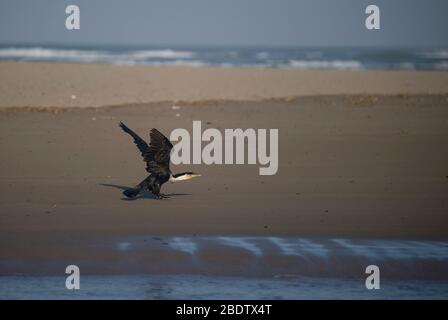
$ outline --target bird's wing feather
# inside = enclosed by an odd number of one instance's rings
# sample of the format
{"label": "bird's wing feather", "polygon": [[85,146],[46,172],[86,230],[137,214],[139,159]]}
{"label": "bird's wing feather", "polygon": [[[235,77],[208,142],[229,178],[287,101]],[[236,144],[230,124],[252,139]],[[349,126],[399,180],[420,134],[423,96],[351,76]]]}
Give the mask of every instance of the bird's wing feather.
{"label": "bird's wing feather", "polygon": [[129,128],[120,121],[120,126],[123,130],[125,132],[132,136],[136,145],[144,159],[147,164],[146,169],[149,173],[164,174],[169,174],[170,172],[169,166],[170,158],[170,153],[173,146],[169,140],[161,133],[155,128],[150,131],[150,144],[148,145],[145,141]]}
{"label": "bird's wing feather", "polygon": [[134,142],[141,153],[141,154],[146,161],[145,156],[145,155],[149,150],[150,149],[147,143],[139,136],[133,131],[124,124],[125,123],[120,122],[119,125],[122,129],[122,130],[130,135],[134,140]]}
{"label": "bird's wing feather", "polygon": [[170,160],[170,153],[173,146],[169,140],[161,133],[157,129],[153,128],[150,132],[150,142],[149,151],[146,155],[145,159],[147,163],[147,168],[146,168],[148,172],[157,172],[164,171],[168,173],[170,172],[169,166]]}

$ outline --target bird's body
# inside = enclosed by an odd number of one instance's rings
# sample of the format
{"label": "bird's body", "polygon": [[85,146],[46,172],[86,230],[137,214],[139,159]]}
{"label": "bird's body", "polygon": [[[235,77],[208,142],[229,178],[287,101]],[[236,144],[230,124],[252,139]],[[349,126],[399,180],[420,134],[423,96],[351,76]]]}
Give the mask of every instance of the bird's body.
{"label": "bird's body", "polygon": [[188,180],[199,175],[192,172],[186,172],[173,175],[170,169],[170,153],[173,146],[169,140],[164,135],[154,128],[150,131],[150,145],[133,131],[121,122],[120,121],[120,126],[124,132],[128,133],[133,139],[143,158],[146,163],[146,171],[151,174],[134,188],[126,189],[123,193],[128,197],[136,197],[140,192],[145,191],[151,192],[156,198],[160,199],[166,197],[159,192],[163,184],[170,180],[173,181]]}

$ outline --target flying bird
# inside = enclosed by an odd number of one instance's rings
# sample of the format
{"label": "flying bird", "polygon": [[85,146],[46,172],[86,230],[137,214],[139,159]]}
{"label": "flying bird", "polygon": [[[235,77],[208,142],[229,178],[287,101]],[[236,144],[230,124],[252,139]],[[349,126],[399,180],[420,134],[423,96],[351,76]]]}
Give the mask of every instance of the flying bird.
{"label": "flying bird", "polygon": [[191,172],[185,172],[176,174],[172,174],[170,167],[170,153],[173,146],[167,138],[155,128],[151,129],[150,134],[150,142],[149,144],[123,123],[121,121],[119,124],[123,131],[129,134],[133,139],[143,158],[146,163],[146,171],[151,174],[135,187],[124,190],[123,193],[126,197],[131,198],[135,197],[146,190],[150,192],[158,199],[166,198],[169,197],[160,193],[161,186],[168,181],[174,182],[184,180],[188,180],[201,175]]}

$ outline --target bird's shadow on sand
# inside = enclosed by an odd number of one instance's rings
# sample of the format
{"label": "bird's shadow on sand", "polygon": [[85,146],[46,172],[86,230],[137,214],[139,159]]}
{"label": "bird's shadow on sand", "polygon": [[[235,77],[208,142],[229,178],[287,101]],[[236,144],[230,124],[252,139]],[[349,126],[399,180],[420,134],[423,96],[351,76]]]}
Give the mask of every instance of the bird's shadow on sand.
{"label": "bird's shadow on sand", "polygon": [[[134,201],[140,199],[153,199],[153,200],[157,199],[152,193],[148,192],[144,192],[133,198],[122,197],[121,200],[126,201]],[[100,186],[109,187],[119,189],[123,191],[133,187],[120,185],[110,184],[102,184],[101,182]],[[191,194],[183,193],[167,193],[169,194],[164,194],[169,197],[168,199],[172,197],[179,196],[186,196]]]}

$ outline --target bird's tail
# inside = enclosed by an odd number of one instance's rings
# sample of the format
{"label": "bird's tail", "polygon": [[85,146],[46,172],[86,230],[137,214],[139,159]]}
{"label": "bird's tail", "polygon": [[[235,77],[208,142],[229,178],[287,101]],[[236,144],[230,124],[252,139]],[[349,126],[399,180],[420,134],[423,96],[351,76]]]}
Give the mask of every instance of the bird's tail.
{"label": "bird's tail", "polygon": [[138,188],[130,188],[125,190],[124,189],[123,193],[126,197],[131,198],[135,197],[140,193],[140,189]]}

